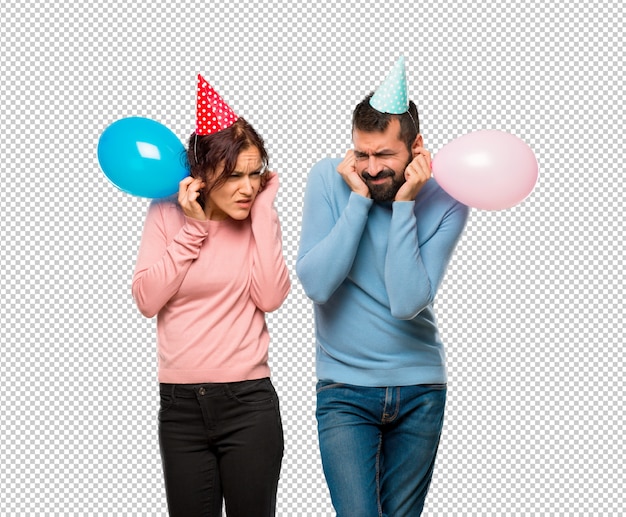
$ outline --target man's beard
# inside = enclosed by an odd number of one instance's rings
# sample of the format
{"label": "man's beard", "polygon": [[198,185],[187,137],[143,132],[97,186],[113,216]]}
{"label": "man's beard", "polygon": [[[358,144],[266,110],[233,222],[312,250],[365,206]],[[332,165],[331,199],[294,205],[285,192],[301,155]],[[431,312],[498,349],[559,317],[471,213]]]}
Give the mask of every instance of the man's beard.
{"label": "man's beard", "polygon": [[[368,172],[363,172],[361,175],[369,190],[372,199],[377,202],[386,202],[393,201],[398,191],[406,181],[404,175],[404,171],[398,178],[392,169],[384,169],[378,173],[375,177],[370,176]],[[376,179],[381,179],[391,177],[391,182],[386,182],[380,185],[371,184],[371,180]]]}

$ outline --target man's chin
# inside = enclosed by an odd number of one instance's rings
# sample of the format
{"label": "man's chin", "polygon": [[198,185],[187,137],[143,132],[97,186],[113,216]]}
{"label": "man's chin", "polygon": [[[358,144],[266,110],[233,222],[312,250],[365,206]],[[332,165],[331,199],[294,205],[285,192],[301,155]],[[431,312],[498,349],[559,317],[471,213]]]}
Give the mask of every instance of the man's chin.
{"label": "man's chin", "polygon": [[380,202],[386,202],[393,201],[395,197],[401,186],[395,183],[380,185],[374,185],[370,183],[366,183],[368,187],[370,194],[371,198],[375,201]]}
{"label": "man's chin", "polygon": [[375,186],[369,186],[370,195],[373,200],[377,202],[386,202],[393,201],[399,189],[395,188],[390,188],[389,186],[382,188],[378,188]]}

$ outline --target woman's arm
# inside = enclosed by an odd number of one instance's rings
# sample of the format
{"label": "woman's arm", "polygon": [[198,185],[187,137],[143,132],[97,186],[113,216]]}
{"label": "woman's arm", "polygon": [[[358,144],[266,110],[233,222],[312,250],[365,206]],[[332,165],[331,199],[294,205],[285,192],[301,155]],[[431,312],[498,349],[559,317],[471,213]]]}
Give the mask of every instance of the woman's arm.
{"label": "woman's arm", "polygon": [[288,270],[283,256],[282,235],[278,215],[273,205],[279,183],[277,173],[268,173],[271,174],[263,190],[259,193],[254,202],[251,211],[251,224],[255,244],[253,250],[251,296],[258,308],[264,312],[271,312],[279,308],[288,295],[291,285]]}
{"label": "woman's arm", "polygon": [[156,201],[151,204],[145,222],[132,284],[132,294],[141,313],[147,317],[155,316],[178,290],[191,264],[197,257],[201,247],[208,234],[208,226],[206,222],[186,217],[183,225],[170,243],[167,241],[165,215],[176,215],[171,204]]}

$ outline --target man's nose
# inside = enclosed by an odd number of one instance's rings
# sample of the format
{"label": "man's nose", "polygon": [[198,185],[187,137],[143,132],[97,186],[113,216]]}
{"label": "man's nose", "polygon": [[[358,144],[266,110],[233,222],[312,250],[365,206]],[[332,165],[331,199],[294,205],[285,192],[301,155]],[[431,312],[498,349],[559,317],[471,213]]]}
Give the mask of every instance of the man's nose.
{"label": "man's nose", "polygon": [[383,168],[380,163],[377,157],[373,156],[370,156],[368,162],[368,173],[373,177],[377,176],[378,174]]}

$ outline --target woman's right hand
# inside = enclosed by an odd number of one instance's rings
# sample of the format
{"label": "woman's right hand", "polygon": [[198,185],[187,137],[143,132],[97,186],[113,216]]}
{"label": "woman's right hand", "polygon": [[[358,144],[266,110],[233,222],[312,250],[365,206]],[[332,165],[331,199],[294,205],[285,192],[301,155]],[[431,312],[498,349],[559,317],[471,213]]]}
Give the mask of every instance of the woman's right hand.
{"label": "woman's right hand", "polygon": [[207,219],[204,211],[197,200],[200,195],[200,191],[205,187],[205,183],[199,178],[193,178],[190,175],[179,182],[178,202],[186,216],[195,219],[203,221]]}

